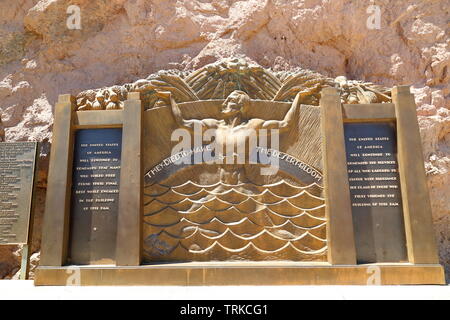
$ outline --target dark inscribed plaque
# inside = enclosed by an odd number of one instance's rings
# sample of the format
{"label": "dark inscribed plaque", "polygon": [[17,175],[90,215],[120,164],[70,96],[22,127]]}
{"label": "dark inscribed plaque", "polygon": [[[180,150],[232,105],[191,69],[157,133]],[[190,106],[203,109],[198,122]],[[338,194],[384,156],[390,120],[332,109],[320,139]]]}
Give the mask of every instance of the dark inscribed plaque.
{"label": "dark inscribed plaque", "polygon": [[37,143],[33,142],[18,142],[14,143],[0,143],[0,244],[24,244],[28,243],[29,222],[30,218],[34,177]]}
{"label": "dark inscribed plaque", "polygon": [[75,137],[71,207],[71,223],[69,264],[113,264],[115,260],[120,174],[122,129],[86,129],[77,131]]}
{"label": "dark inscribed plaque", "polygon": [[399,176],[398,172],[396,134],[394,123],[347,123],[345,127],[345,137],[348,171],[357,255],[358,263],[391,262],[407,261],[406,245]]}

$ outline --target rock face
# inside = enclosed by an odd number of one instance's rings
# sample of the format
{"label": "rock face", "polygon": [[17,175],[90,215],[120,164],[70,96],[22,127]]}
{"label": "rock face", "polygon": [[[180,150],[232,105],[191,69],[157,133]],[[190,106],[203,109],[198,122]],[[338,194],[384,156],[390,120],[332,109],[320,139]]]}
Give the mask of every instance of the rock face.
{"label": "rock face", "polygon": [[[107,0],[0,0],[0,106],[6,131],[6,139],[10,141],[51,141],[52,113],[58,94],[69,93],[76,95],[83,90],[132,82],[163,69],[176,69],[182,71],[198,68],[222,58],[237,56],[275,71],[288,71],[300,67],[311,69],[332,78],[343,75],[350,79],[363,80],[386,86],[409,84],[413,86],[417,104],[435,224],[441,259],[450,273],[450,129],[449,72],[450,58],[448,25],[449,9],[447,0],[432,0],[377,1],[374,8],[371,1],[335,0],[244,0]],[[12,275],[18,269],[18,260],[13,254],[16,248],[0,248],[0,278]],[[43,164],[48,160],[48,144],[40,151]],[[76,29],[78,9],[69,5],[77,5],[80,13],[80,29]],[[45,169],[39,182],[44,191],[45,186]],[[379,29],[377,24],[378,10],[380,14]],[[38,238],[34,251],[38,251]]]}

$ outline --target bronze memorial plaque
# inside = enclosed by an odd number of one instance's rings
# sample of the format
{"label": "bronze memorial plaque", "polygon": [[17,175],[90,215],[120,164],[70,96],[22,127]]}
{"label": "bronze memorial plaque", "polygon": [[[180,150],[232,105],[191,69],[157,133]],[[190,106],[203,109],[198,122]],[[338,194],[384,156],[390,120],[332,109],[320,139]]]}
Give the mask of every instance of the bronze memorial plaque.
{"label": "bronze memorial plaque", "polygon": [[406,246],[397,159],[397,148],[395,128],[394,123],[346,123],[345,128],[345,136],[349,182],[358,262],[362,263],[383,262],[398,262],[407,260]]}
{"label": "bronze memorial plaque", "polygon": [[121,157],[121,147],[122,129],[85,129],[76,132],[75,143],[72,191],[72,199],[70,243],[70,262],[76,264],[109,264],[114,262],[116,241]]}
{"label": "bronze memorial plaque", "polygon": [[14,143],[0,143],[0,240],[0,244],[24,244],[28,243],[29,224],[31,209],[37,146],[36,142],[18,142]]}
{"label": "bronze memorial plaque", "polygon": [[446,281],[437,256],[414,98],[407,87],[388,88],[339,77],[334,79],[306,70],[276,72],[240,59],[224,59],[191,72],[164,70],[132,83],[82,92],[75,96],[61,94],[55,108],[54,138],[49,173],[46,209],[43,227],[41,263],[36,273],[36,285],[68,285],[71,268],[79,266],[79,285],[298,285],[441,284]]}

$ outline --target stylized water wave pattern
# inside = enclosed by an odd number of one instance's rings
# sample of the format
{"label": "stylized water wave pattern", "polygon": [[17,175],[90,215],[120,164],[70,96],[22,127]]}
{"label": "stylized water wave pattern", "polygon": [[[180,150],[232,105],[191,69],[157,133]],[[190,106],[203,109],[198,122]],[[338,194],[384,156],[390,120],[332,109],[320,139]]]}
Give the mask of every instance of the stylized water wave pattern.
{"label": "stylized water wave pattern", "polygon": [[243,260],[261,261],[266,260],[325,261],[327,249],[325,209],[324,199],[320,196],[322,188],[316,184],[304,187],[295,186],[283,180],[278,183],[263,186],[247,183],[232,185],[221,183],[210,185],[200,185],[190,181],[178,186],[168,186],[156,184],[145,188],[144,231],[144,256],[147,261],[208,261]]}

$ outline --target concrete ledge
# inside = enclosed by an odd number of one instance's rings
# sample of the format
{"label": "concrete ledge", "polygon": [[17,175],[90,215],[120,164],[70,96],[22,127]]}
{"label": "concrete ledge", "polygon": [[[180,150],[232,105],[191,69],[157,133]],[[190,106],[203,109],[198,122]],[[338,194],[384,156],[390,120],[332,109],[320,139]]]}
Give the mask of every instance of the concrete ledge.
{"label": "concrete ledge", "polygon": [[375,264],[351,266],[332,266],[327,264],[283,263],[262,263],[254,262],[242,263],[187,263],[148,265],[136,267],[92,266],[38,267],[36,274],[35,286],[64,286],[68,284],[86,286],[214,286],[257,285],[261,286],[286,285],[365,285],[370,284],[393,285],[445,285],[444,269],[439,265],[383,264]]}

